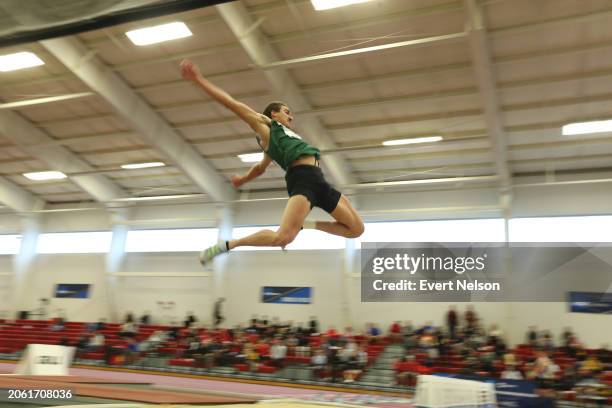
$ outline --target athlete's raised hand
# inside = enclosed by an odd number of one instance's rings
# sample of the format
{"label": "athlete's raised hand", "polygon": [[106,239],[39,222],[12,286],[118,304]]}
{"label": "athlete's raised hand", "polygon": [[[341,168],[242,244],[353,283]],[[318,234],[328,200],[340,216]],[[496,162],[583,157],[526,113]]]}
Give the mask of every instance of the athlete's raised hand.
{"label": "athlete's raised hand", "polygon": [[199,69],[191,60],[183,59],[180,64],[182,77],[187,80],[191,81],[195,81],[201,74]]}

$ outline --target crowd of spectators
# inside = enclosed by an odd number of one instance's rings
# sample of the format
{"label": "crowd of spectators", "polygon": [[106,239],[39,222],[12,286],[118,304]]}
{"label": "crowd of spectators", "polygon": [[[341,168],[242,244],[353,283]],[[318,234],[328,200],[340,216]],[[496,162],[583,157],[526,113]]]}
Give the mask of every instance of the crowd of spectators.
{"label": "crowd of spectators", "polygon": [[[549,330],[541,330],[534,326],[528,327],[523,344],[510,347],[502,330],[495,323],[486,327],[471,305],[461,314],[455,306],[451,306],[445,316],[445,326],[435,326],[430,322],[416,326],[409,322],[394,321],[386,330],[373,323],[366,324],[362,331],[349,327],[339,330],[333,326],[324,331],[314,315],[305,323],[282,322],[279,318],[253,317],[248,324],[227,328],[202,326],[192,312],[188,312],[181,327],[164,327],[154,331],[143,332],[139,329],[151,320],[148,312],[138,320],[129,312],[117,328],[112,341],[107,341],[107,323],[102,320],[87,324],[85,332],[74,342],[62,337],[61,344],[76,346],[77,356],[87,353],[102,353],[106,362],[131,363],[145,353],[193,360],[194,366],[208,368],[221,366],[242,367],[247,371],[274,372],[295,363],[310,367],[316,378],[350,383],[356,380],[378,355],[376,350],[381,350],[390,344],[401,346],[403,353],[391,367],[395,370],[397,385],[413,385],[417,375],[439,372],[486,376],[515,380],[533,380],[542,389],[559,391],[570,390],[586,380],[609,382],[612,365],[612,353],[606,345],[596,350],[586,350],[570,327],[565,328],[557,339]],[[48,331],[62,333],[67,324],[64,319],[53,319],[48,326]]]}
{"label": "crowd of spectators", "polygon": [[535,326],[530,326],[525,336],[525,342],[514,347],[509,346],[501,329],[495,323],[485,328],[473,307],[469,305],[462,317],[455,307],[451,306],[446,315],[446,328],[436,327],[429,323],[415,328],[409,321],[402,325],[397,321],[389,329],[389,338],[402,342],[406,354],[395,365],[398,384],[413,384],[416,374],[439,372],[451,373],[463,375],[475,375],[515,380],[533,380],[541,390],[550,390],[551,395],[570,390],[589,381],[594,381],[611,386],[612,353],[606,344],[597,349],[586,349],[569,326],[564,329],[557,341],[549,330],[540,330]]}

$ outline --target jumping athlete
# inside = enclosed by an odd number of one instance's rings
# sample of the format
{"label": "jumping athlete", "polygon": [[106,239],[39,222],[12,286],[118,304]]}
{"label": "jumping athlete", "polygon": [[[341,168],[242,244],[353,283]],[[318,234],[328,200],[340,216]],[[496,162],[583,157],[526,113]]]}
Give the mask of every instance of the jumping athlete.
{"label": "jumping athlete", "polygon": [[[285,177],[289,199],[283,214],[279,229],[275,231],[265,229],[244,238],[226,241],[222,241],[200,252],[200,260],[203,265],[207,264],[216,256],[240,246],[277,246],[284,247],[292,242],[302,228],[312,228],[348,238],[358,238],[364,231],[363,221],[347,198],[335,189],[325,180],[319,165],[320,151],[304,141],[294,131],[292,126],[294,118],[289,107],[284,102],[271,102],[261,114],[250,108],[204,78],[195,64],[189,60],[183,60],[180,65],[183,78],[192,82],[202,89],[213,99],[234,113],[255,131],[258,143],[264,152],[264,158],[243,175],[234,175],[231,179],[233,186],[237,188],[263,174],[273,160],[286,171]],[[321,208],[332,216],[336,221],[304,222],[307,216],[314,206]]]}

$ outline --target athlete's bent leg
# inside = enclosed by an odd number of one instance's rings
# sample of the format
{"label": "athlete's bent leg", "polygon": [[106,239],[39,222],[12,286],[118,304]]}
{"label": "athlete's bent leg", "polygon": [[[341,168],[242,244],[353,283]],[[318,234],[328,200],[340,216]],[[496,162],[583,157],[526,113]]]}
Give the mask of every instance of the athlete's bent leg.
{"label": "athlete's bent leg", "polygon": [[304,195],[297,195],[290,198],[285,209],[280,226],[278,231],[266,230],[262,230],[249,236],[239,239],[229,241],[229,250],[241,246],[279,246],[283,247],[291,243],[299,232],[307,215],[311,209],[310,201]]}
{"label": "athlete's bent leg", "polygon": [[347,196],[342,195],[336,207],[330,214],[336,221],[335,222],[317,221],[315,225],[316,229],[332,234],[342,236],[348,238],[356,238],[362,235],[364,231],[364,225],[360,216],[346,197]]}

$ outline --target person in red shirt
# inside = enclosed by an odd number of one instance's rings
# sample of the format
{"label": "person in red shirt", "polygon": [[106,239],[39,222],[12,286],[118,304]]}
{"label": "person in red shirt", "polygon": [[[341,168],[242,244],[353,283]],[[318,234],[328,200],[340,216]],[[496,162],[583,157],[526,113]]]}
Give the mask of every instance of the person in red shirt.
{"label": "person in red shirt", "polygon": [[389,332],[389,336],[392,342],[395,343],[400,343],[401,341],[401,337],[402,329],[401,325],[399,321],[395,321],[390,327]]}

